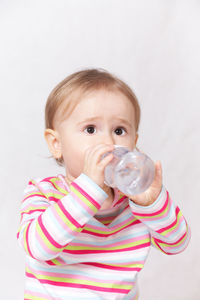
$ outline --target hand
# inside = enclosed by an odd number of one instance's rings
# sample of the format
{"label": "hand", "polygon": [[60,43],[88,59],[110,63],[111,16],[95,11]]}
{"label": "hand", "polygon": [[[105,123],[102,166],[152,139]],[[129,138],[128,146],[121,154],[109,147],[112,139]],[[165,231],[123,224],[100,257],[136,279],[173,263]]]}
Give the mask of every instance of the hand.
{"label": "hand", "polygon": [[114,145],[100,144],[95,146],[94,146],[87,149],[85,153],[85,158],[83,170],[83,173],[89,177],[97,184],[102,188],[105,186],[104,181],[104,169],[113,158],[113,154],[111,153],[102,159],[102,155],[106,153],[107,152],[114,150]]}
{"label": "hand", "polygon": [[158,197],[161,191],[162,187],[162,168],[160,160],[155,163],[155,174],[154,179],[152,183],[148,189],[144,192],[140,194],[132,196],[131,195],[127,195],[130,199],[131,200],[138,205],[147,206],[152,204]]}

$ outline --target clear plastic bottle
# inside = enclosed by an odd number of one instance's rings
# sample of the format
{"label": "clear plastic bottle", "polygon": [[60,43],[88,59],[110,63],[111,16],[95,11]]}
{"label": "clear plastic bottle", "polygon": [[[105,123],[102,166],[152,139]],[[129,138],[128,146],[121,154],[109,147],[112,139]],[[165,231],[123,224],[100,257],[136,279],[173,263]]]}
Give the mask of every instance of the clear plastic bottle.
{"label": "clear plastic bottle", "polygon": [[[150,186],[153,181],[155,172],[155,167],[153,162],[147,155],[136,150],[130,151],[126,148],[115,144],[115,149],[111,152],[115,155],[112,160],[106,167],[104,173],[105,178],[104,179],[104,183],[109,186],[114,188],[116,187],[122,192],[127,195],[134,195],[139,194],[143,192]],[[102,156],[104,157],[110,153],[108,152]]]}

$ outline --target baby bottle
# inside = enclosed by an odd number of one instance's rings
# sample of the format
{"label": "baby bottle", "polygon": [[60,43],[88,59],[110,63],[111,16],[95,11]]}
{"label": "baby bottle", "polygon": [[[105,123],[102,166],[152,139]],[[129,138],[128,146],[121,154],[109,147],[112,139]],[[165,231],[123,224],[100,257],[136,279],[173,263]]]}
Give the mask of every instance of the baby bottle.
{"label": "baby bottle", "polygon": [[[114,188],[116,187],[122,192],[127,195],[134,195],[139,194],[143,192],[150,186],[154,179],[155,169],[153,161],[146,155],[136,150],[130,151],[126,148],[122,146],[116,145],[115,144],[115,148],[112,152],[114,156],[112,160],[106,167],[104,171],[104,183],[109,186]],[[104,157],[111,152],[108,152],[102,156]]]}

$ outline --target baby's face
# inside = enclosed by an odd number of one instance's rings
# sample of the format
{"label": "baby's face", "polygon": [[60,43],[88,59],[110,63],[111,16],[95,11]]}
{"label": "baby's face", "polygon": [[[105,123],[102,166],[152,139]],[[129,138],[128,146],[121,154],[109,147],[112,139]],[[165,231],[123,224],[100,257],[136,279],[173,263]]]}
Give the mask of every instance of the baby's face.
{"label": "baby's face", "polygon": [[133,105],[129,99],[118,91],[114,92],[102,90],[93,92],[82,98],[68,118],[59,124],[59,119],[56,130],[58,135],[61,149],[65,165],[66,172],[71,180],[77,178],[82,172],[84,165],[84,161],[85,153],[87,148],[99,144],[114,144],[121,145],[133,150],[137,141],[137,136],[134,124],[135,124],[135,113]]}

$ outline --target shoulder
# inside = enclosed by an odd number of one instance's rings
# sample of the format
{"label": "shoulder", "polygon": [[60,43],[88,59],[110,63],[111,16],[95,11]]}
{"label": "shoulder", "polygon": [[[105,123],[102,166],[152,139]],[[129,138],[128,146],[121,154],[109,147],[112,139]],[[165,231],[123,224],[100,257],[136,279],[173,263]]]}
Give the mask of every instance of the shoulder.
{"label": "shoulder", "polygon": [[28,183],[25,188],[24,192],[25,194],[28,193],[32,192],[37,191],[43,194],[45,194],[49,192],[57,190],[60,188],[61,182],[61,181],[57,174],[56,176],[42,177],[34,177],[28,180]]}
{"label": "shoulder", "polygon": [[52,202],[50,201],[56,202],[60,199],[68,194],[68,191],[66,190],[60,177],[60,175],[55,175],[57,176],[43,177],[33,177],[32,179],[28,180],[28,184],[25,186],[23,194],[23,198],[22,202],[25,203],[38,202],[36,201],[43,202]]}

